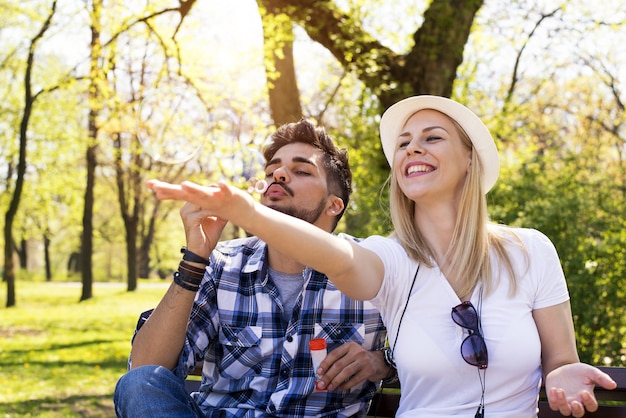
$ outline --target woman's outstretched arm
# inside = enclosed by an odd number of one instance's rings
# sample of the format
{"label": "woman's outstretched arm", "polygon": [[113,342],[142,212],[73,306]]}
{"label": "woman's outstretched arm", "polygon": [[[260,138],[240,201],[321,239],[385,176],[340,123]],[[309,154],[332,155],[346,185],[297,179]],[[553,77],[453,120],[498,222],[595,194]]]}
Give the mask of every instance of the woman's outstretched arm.
{"label": "woman's outstretched arm", "polygon": [[226,220],[257,236],[275,249],[301,263],[327,275],[332,282],[350,298],[365,300],[373,298],[377,293],[381,285],[384,273],[383,263],[376,254],[350,241],[339,238],[307,222],[279,212],[258,203],[247,193],[223,183],[213,186],[203,186],[190,182],[184,182],[179,185],[153,180],[149,180],[148,185],[160,200],[176,200],[194,203],[206,210],[212,215]]}

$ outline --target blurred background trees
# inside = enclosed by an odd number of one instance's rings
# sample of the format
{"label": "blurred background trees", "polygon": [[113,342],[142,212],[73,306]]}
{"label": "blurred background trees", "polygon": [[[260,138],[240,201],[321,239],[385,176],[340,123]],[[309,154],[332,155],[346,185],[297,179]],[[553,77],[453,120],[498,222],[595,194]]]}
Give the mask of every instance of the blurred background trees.
{"label": "blurred background trees", "polygon": [[[3,279],[7,285],[6,307],[19,302],[15,279],[83,280],[82,301],[93,297],[92,281],[126,281],[130,292],[142,287],[138,278],[168,275],[176,265],[184,238],[175,204],[155,201],[142,184],[151,176],[178,182],[185,178],[207,183],[223,178],[245,187],[253,173],[251,148],[259,148],[274,126],[303,117],[316,119],[350,152],[356,192],[339,230],[358,236],[389,233],[384,183],[389,169],[380,149],[377,126],[381,111],[397,100],[414,94],[435,94],[454,97],[476,111],[489,126],[499,146],[502,163],[501,179],[488,196],[493,221],[539,229],[552,239],[560,255],[570,289],[581,358],[592,363],[623,364],[626,264],[626,137],[624,109],[626,73],[626,56],[617,53],[626,41],[626,5],[617,0],[607,0],[601,8],[582,0],[451,1],[314,0],[204,0],[133,2],[91,0],[75,2],[0,0],[2,18],[0,22],[0,179],[0,209],[3,214]],[[226,132],[210,131],[201,151],[187,162],[169,165],[151,157],[137,139],[138,111],[150,89],[172,83],[197,93],[212,115],[226,111],[232,124]],[[235,228],[227,228],[224,239],[246,233]]]}

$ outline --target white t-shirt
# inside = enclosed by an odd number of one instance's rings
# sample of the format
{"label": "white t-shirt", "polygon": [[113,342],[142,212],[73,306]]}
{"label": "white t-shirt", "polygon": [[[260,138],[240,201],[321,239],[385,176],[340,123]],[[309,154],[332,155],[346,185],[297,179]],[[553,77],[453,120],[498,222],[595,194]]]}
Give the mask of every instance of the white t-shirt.
{"label": "white t-shirt", "polygon": [[[528,270],[522,250],[518,244],[511,243],[508,248],[515,269],[519,275],[515,297],[509,297],[510,281],[505,268],[494,275],[498,281],[490,296],[482,296],[481,324],[488,351],[489,365],[485,372],[485,417],[511,418],[536,417],[538,396],[541,379],[541,349],[538,333],[532,315],[532,310],[559,304],[569,299],[567,286],[557,253],[553,245],[545,235],[533,229],[513,229],[525,245],[528,253]],[[460,344],[467,335],[467,331],[454,323],[451,317],[451,309],[461,302],[438,267],[431,268],[421,265],[400,329],[394,353],[401,385],[401,402],[396,417],[463,417],[474,418],[481,396],[481,386],[477,367],[467,364],[460,355]],[[405,251],[395,239],[376,236],[363,240],[360,244],[374,251],[382,258],[385,268],[385,276],[380,290],[372,302],[380,310],[392,346],[395,341],[399,323],[418,264],[408,258]],[[480,292],[477,288],[470,299],[478,310]],[[492,271],[497,272],[497,264],[492,256]]]}

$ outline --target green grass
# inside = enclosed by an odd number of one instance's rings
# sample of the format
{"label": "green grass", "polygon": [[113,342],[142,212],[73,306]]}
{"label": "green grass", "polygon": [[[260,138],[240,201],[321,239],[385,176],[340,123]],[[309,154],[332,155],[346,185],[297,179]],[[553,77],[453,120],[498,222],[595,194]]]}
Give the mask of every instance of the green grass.
{"label": "green grass", "polygon": [[125,371],[131,338],[139,313],[156,305],[165,291],[168,282],[141,280],[137,292],[126,292],[126,285],[122,283],[96,283],[93,289],[94,299],[79,303],[81,288],[77,283],[46,283],[17,281],[16,286],[17,307],[6,308],[6,286],[0,290],[0,417],[114,417],[112,397],[116,381]]}

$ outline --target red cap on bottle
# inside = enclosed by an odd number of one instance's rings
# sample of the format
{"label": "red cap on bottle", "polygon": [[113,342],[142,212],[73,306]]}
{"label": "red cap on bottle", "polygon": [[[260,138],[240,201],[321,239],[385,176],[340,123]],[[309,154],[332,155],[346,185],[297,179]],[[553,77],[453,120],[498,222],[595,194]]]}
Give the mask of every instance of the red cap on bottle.
{"label": "red cap on bottle", "polygon": [[321,350],[326,348],[327,347],[326,342],[326,340],[322,338],[317,338],[315,339],[311,339],[309,343],[310,349],[311,350]]}

